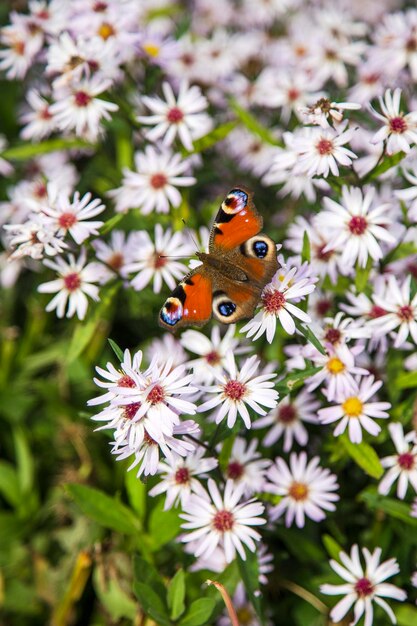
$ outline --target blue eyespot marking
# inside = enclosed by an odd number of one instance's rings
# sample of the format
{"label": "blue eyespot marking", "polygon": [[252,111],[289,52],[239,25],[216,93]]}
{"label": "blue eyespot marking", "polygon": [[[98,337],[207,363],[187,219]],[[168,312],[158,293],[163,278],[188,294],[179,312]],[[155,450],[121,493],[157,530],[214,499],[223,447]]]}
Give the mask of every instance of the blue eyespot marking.
{"label": "blue eyespot marking", "polygon": [[163,308],[161,309],[160,316],[163,322],[171,326],[173,326],[179,322],[183,316],[183,307],[181,302],[178,298],[174,298],[170,297],[172,298],[168,298]]}
{"label": "blue eyespot marking", "polygon": [[226,302],[221,302],[218,307],[218,309],[220,313],[223,317],[228,317],[232,315],[235,312],[236,308],[236,304],[230,301],[224,301]]}
{"label": "blue eyespot marking", "polygon": [[244,209],[247,205],[248,201],[248,194],[242,190],[238,189],[234,189],[229,192],[223,203],[223,210],[227,213],[237,213]]}
{"label": "blue eyespot marking", "polygon": [[265,258],[268,252],[268,245],[263,241],[256,241],[253,245],[253,250],[255,254],[258,258]]}

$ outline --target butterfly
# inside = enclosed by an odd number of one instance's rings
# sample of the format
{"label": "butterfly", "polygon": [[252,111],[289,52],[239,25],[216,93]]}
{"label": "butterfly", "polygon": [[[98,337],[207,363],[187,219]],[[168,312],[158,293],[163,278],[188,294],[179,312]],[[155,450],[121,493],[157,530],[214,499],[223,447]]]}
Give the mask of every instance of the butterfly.
{"label": "butterfly", "polygon": [[197,252],[196,256],[203,263],[188,273],[166,300],[159,314],[159,324],[171,331],[190,325],[202,326],[212,317],[225,324],[235,323],[239,320],[252,317],[264,287],[272,278],[279,268],[276,245],[271,238],[261,232],[263,221],[253,202],[253,193],[243,187],[232,189],[224,199],[218,212],[210,233],[208,253]]}

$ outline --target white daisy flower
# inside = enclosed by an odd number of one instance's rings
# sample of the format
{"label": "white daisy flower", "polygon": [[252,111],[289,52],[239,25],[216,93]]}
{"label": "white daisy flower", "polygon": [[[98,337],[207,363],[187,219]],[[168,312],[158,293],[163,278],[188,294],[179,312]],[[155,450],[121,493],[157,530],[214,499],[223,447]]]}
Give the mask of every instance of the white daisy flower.
{"label": "white daisy flower", "polygon": [[172,291],[175,287],[178,279],[182,278],[187,272],[187,266],[174,259],[192,254],[193,249],[189,241],[184,241],[183,234],[179,231],[173,233],[169,228],[164,232],[161,224],[156,224],[153,243],[147,231],[139,231],[141,235],[140,245],[138,245],[133,262],[125,266],[126,273],[138,272],[131,282],[134,289],[140,292],[153,278],[153,289],[155,293],[159,293],[164,281]]}
{"label": "white daisy flower", "polygon": [[[187,355],[179,340],[170,333],[166,332],[160,337],[154,337],[151,342],[147,347],[145,352],[148,363],[157,358],[162,361],[168,360],[170,357],[172,360],[172,366],[173,368],[186,362],[187,360]],[[195,378],[192,382],[196,383]],[[189,362],[187,362],[187,367],[189,366]]]}
{"label": "white daisy flower", "polygon": [[45,256],[55,256],[60,254],[69,247],[58,234],[56,228],[52,225],[47,223],[43,215],[37,214],[29,214],[27,222],[20,224],[7,224],[2,227],[11,235],[8,239],[8,247],[14,251],[11,254],[11,259],[19,259],[25,256],[38,260],[42,260]]}
{"label": "white daisy flower", "polygon": [[215,415],[215,422],[220,423],[227,415],[227,427],[233,427],[239,414],[248,430],[251,426],[251,421],[247,406],[260,415],[266,415],[265,411],[262,406],[273,408],[277,405],[278,392],[273,389],[274,385],[275,373],[262,374],[255,377],[260,362],[255,355],[247,359],[240,370],[237,370],[233,354],[230,350],[226,356],[224,369],[225,373],[215,371],[214,375],[218,383],[210,387],[202,388],[204,392],[215,394],[215,396],[198,407],[198,412],[204,412],[220,406]]}
{"label": "white daisy flower", "polygon": [[313,395],[304,389],[294,398],[288,396],[278,403],[277,407],[268,415],[256,420],[253,424],[253,429],[258,429],[269,427],[267,433],[262,442],[263,446],[271,447],[283,436],[283,448],[284,452],[289,452],[293,445],[294,440],[301,446],[306,446],[308,439],[308,433],[302,422],[313,423],[318,423],[317,411],[321,403],[315,399]]}
{"label": "white daisy flower", "polygon": [[291,452],[289,465],[280,457],[276,458],[274,463],[267,472],[267,477],[269,481],[263,489],[269,492],[282,497],[281,501],[269,511],[272,520],[277,520],[285,511],[285,526],[290,527],[294,521],[299,528],[304,527],[306,516],[317,522],[323,520],[326,515],[323,511],[335,511],[334,502],[338,501],[339,497],[335,492],[338,488],[335,475],[330,473],[329,469],[324,469],[319,466],[320,457],[315,457],[308,462],[306,453],[302,452],[298,455]]}
{"label": "white daisy flower", "polygon": [[378,390],[383,385],[382,381],[378,381],[374,382],[374,376],[368,376],[356,383],[356,388],[350,392],[337,398],[337,404],[331,407],[327,407],[319,410],[318,415],[319,421],[323,424],[327,424],[339,422],[334,431],[334,436],[340,436],[348,427],[349,438],[354,443],[360,443],[362,440],[362,428],[373,436],[377,436],[381,430],[381,427],[375,423],[374,419],[385,419],[389,417],[388,411],[391,407],[390,402],[367,402]]}
{"label": "white daisy flower", "polygon": [[267,342],[272,343],[277,327],[277,318],[288,334],[294,334],[296,329],[295,323],[292,316],[306,323],[310,323],[312,319],[303,311],[294,305],[290,300],[298,301],[314,291],[316,279],[302,277],[301,268],[287,266],[280,268],[271,281],[263,290],[261,298],[261,310],[239,332],[246,332],[248,337],[253,337],[254,341],[266,332]]}
{"label": "white daisy flower", "polygon": [[135,162],[136,172],[125,168],[123,172],[122,186],[107,193],[116,202],[116,211],[124,212],[132,208],[140,208],[142,214],[147,215],[154,211],[158,213],[169,213],[170,206],[177,207],[181,204],[181,195],[177,187],[189,187],[196,183],[196,178],[182,175],[190,170],[191,163],[189,159],[182,159],[180,154],[173,154],[167,149],[160,151],[152,146],[147,146],[144,152],[135,152]]}
{"label": "white daisy flower", "polygon": [[365,569],[361,563],[358,546],[354,544],[351,549],[350,556],[343,552],[339,553],[341,564],[332,559],[329,566],[346,582],[340,585],[326,584],[321,585],[320,589],[321,593],[331,595],[344,595],[344,598],[337,603],[330,612],[330,617],[333,622],[340,622],[353,606],[354,616],[351,626],[355,626],[364,614],[365,618],[364,626],[370,626],[374,623],[373,602],[380,606],[387,614],[392,623],[396,623],[395,615],[391,608],[383,598],[386,597],[402,601],[406,600],[406,593],[394,585],[384,582],[389,578],[399,573],[399,566],[395,558],[380,563],[382,549],[378,547],[372,553],[366,548],[362,548],[362,553],[365,560]]}
{"label": "white daisy flower", "polygon": [[149,491],[149,495],[153,497],[166,492],[166,497],[164,510],[167,510],[180,503],[182,508],[185,506],[192,492],[195,492],[196,486],[200,484],[198,478],[207,478],[207,473],[219,465],[217,459],[210,457],[204,458],[205,450],[203,447],[197,447],[195,452],[184,457],[173,452],[170,457],[164,462],[160,462],[157,472],[163,475],[159,483]]}
{"label": "white daisy flower", "polygon": [[152,130],[146,131],[146,139],[155,142],[162,138],[162,143],[167,146],[171,146],[177,134],[187,151],[193,151],[193,141],[207,134],[212,129],[212,120],[206,112],[208,105],[207,99],[203,96],[199,87],[195,86],[189,86],[187,81],[181,81],[177,99],[170,85],[166,81],[162,85],[165,101],[157,97],[142,96],[142,101],[154,114],[146,116],[138,116],[138,121],[144,124],[153,126]]}
{"label": "white daisy flower", "polygon": [[379,102],[382,114],[378,113],[371,105],[370,110],[373,116],[385,124],[376,132],[372,140],[373,143],[378,143],[386,140],[386,150],[387,154],[394,154],[402,151],[408,153],[412,145],[417,143],[417,112],[411,112],[405,115],[400,109],[400,104],[402,89],[396,88],[393,93],[390,89],[386,89],[384,97],[379,97]]}
{"label": "white daisy flower", "polygon": [[20,118],[20,122],[25,125],[20,134],[23,140],[30,140],[39,141],[49,136],[56,128],[56,123],[53,115],[50,110],[50,102],[35,89],[31,89],[27,94],[26,98],[31,110],[23,114]]}
{"label": "white daisy flower", "polygon": [[387,495],[394,483],[398,480],[397,489],[397,497],[401,499],[405,498],[409,482],[416,493],[417,491],[417,436],[414,430],[404,435],[403,427],[401,423],[394,422],[388,425],[388,428],[397,453],[393,455],[381,459],[382,466],[388,470],[385,474],[380,483],[378,489],[380,494]]}
{"label": "white daisy flower", "polygon": [[261,535],[251,527],[265,524],[266,520],[260,517],[264,511],[264,505],[254,500],[240,502],[244,489],[244,485],[235,486],[231,480],[227,481],[223,497],[213,479],[208,480],[208,493],[202,487],[198,493],[192,494],[183,508],[184,512],[181,516],[186,522],[181,525],[185,530],[192,531],[182,536],[181,540],[186,543],[197,540],[194,553],[196,557],[202,556],[209,557],[219,544],[224,552],[226,563],[233,562],[237,552],[242,559],[246,560],[244,545],[253,553],[256,549],[256,542],[260,541]]}
{"label": "white daisy flower", "polygon": [[118,273],[122,278],[127,278],[128,273],[126,267],[134,261],[138,247],[142,244],[142,240],[141,231],[136,231],[132,232],[127,235],[123,231],[113,230],[110,237],[110,241],[106,242],[99,238],[92,241],[92,245],[96,253],[96,257],[102,262],[106,264],[112,271]]}
{"label": "white daisy flower", "polygon": [[326,355],[322,355],[318,351],[310,356],[316,366],[322,366],[322,370],[313,375],[311,378],[307,379],[308,391],[312,391],[324,383],[328,384],[324,392],[329,402],[341,396],[349,396],[355,389],[356,385],[354,375],[367,375],[370,373],[365,369],[355,365],[355,357],[363,350],[363,346],[359,344],[350,349],[345,345],[341,345],[335,348],[329,346]]}
{"label": "white daisy flower", "polygon": [[331,122],[340,123],[343,119],[344,111],[349,110],[357,110],[361,108],[361,104],[350,102],[340,102],[342,103],[331,102],[328,98],[324,97],[310,106],[297,108],[304,123],[318,125],[324,128],[328,128],[332,125],[329,124],[329,117]]}
{"label": "white daisy flower", "polygon": [[399,284],[395,275],[389,275],[385,293],[383,296],[374,293],[372,298],[375,304],[385,313],[378,316],[368,322],[370,328],[374,329],[378,335],[383,335],[395,330],[396,334],[393,347],[398,348],[404,345],[410,334],[413,340],[417,345],[417,294],[411,297],[411,275],[407,276],[403,283]]}
{"label": "white daisy flower", "polygon": [[329,317],[324,317],[324,326],[317,329],[316,336],[327,345],[335,347],[347,343],[352,339],[364,338],[368,338],[370,334],[370,330],[357,322],[357,321],[345,316],[344,312],[338,312],[333,318]]}
{"label": "white daisy flower", "polygon": [[337,131],[331,128],[325,129],[313,127],[311,128],[306,128],[304,135],[299,135],[294,142],[294,147],[298,156],[294,171],[295,174],[305,174],[311,177],[316,175],[327,178],[330,173],[339,177],[339,165],[346,166],[350,166],[357,155],[343,146],[353,137],[354,129],[350,129],[343,131]]}
{"label": "white daisy flower", "polygon": [[261,458],[261,454],[257,450],[258,441],[255,438],[248,443],[243,437],[237,437],[234,442],[227,465],[225,472],[227,479],[232,480],[235,485],[244,484],[244,490],[243,494],[246,498],[252,495],[256,492],[262,491],[265,480],[265,473],[270,464],[270,460]]}
{"label": "white daisy flower", "polygon": [[407,171],[403,171],[403,175],[410,184],[410,186],[404,189],[394,191],[395,196],[406,203],[406,204],[410,203],[408,211],[408,216],[409,220],[416,224],[417,220],[417,166],[414,166],[413,173]]}
{"label": "white daisy flower", "polygon": [[87,258],[85,250],[82,250],[77,261],[72,254],[68,256],[68,262],[59,256],[54,262],[45,259],[44,264],[58,273],[59,279],[40,284],[37,290],[41,293],[53,293],[58,292],[46,307],[46,311],[49,312],[55,309],[58,317],[63,318],[68,302],[67,318],[72,317],[75,313],[80,320],[84,319],[88,306],[87,295],[95,301],[99,301],[99,288],[92,283],[99,282],[100,276],[100,271],[96,263],[90,263],[86,265]]}
{"label": "white daisy flower", "polygon": [[341,254],[340,266],[353,267],[357,260],[361,267],[366,267],[369,255],[375,262],[383,258],[383,252],[380,246],[381,241],[392,245],[396,240],[393,235],[389,233],[387,227],[392,224],[392,220],[387,214],[391,207],[387,204],[380,204],[375,207],[371,208],[375,192],[375,188],[369,188],[364,194],[360,188],[342,186],[342,202],[339,203],[328,197],[323,198],[326,210],[320,212],[315,219],[317,227],[324,230],[328,233],[329,241],[327,245],[328,250],[339,250]]}

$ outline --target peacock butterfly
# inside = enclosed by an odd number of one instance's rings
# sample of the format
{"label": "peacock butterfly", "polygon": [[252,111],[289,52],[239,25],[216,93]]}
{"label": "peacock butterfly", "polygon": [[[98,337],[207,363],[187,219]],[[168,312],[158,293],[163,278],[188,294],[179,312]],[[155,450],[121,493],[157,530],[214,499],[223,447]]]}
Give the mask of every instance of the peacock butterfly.
{"label": "peacock butterfly", "polygon": [[227,195],[221,205],[210,233],[208,253],[197,252],[196,255],[203,263],[186,275],[167,299],[159,314],[159,324],[171,331],[190,325],[202,326],[213,316],[222,323],[229,324],[253,316],[255,308],[258,303],[263,289],[279,268],[277,257],[276,244],[266,235],[260,232],[264,221],[252,202],[253,193],[244,188],[234,188]]}

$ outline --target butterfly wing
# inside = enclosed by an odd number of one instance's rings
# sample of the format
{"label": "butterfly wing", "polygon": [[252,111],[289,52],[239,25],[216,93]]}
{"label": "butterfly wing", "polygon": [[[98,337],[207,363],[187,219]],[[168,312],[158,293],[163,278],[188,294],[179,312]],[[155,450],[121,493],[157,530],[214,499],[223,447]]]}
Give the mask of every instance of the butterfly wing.
{"label": "butterfly wing", "polygon": [[160,311],[158,321],[161,326],[173,332],[178,329],[185,326],[192,325],[202,326],[212,317],[212,280],[209,274],[205,270],[203,266],[199,266],[182,280],[167,299]]}
{"label": "butterfly wing", "polygon": [[243,188],[234,188],[227,195],[221,205],[216,217],[210,234],[209,247],[209,253],[220,254],[222,250],[230,250],[242,244],[253,236],[259,233],[262,229],[263,221],[261,216],[256,209],[252,200],[254,194]]}

